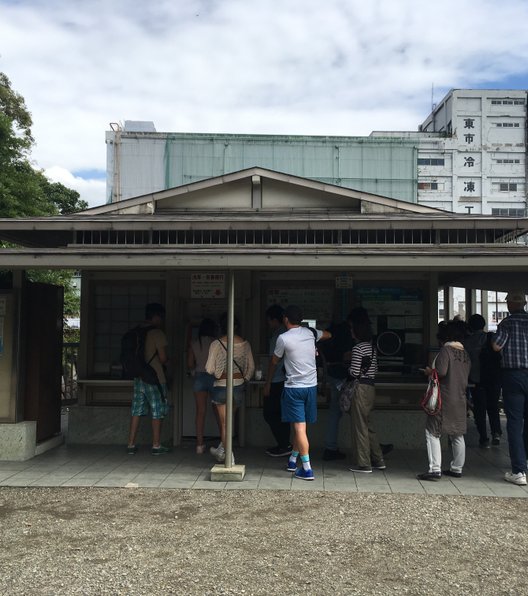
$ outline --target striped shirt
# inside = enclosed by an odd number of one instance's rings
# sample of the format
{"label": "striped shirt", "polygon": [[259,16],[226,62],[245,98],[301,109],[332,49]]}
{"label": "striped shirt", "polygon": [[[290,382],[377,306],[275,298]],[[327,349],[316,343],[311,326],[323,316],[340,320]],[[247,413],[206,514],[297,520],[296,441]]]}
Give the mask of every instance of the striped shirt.
{"label": "striped shirt", "polygon": [[[351,363],[349,369],[349,374],[355,378],[368,379],[373,381],[377,372],[378,363],[377,360],[377,352],[372,342],[358,342],[352,349]],[[364,372],[365,367],[368,362],[370,362],[368,369]]]}
{"label": "striped shirt", "polygon": [[498,325],[497,332],[495,336],[495,343],[501,349],[502,359],[502,368],[511,369],[528,369],[528,313],[522,311],[511,314]]}

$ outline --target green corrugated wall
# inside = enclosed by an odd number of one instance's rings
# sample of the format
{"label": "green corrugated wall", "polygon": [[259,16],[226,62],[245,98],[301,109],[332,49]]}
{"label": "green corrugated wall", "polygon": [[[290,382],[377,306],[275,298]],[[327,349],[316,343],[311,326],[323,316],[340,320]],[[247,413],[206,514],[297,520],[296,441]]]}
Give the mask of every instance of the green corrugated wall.
{"label": "green corrugated wall", "polygon": [[170,188],[256,166],[326,182],[411,202],[417,202],[417,144],[404,139],[352,137],[305,137],[228,135],[167,134],[164,159],[165,171],[165,188]]}

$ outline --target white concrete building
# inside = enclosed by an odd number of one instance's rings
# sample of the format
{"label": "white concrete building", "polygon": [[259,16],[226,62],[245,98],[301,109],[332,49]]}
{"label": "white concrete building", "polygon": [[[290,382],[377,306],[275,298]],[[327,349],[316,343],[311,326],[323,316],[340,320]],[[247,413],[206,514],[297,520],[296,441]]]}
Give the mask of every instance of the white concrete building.
{"label": "white concrete building", "polygon": [[526,213],[527,201],[526,125],[527,92],[523,90],[451,90],[418,128],[424,133],[437,133],[441,138],[422,137],[417,161],[418,173],[418,203],[463,213],[522,216]]}

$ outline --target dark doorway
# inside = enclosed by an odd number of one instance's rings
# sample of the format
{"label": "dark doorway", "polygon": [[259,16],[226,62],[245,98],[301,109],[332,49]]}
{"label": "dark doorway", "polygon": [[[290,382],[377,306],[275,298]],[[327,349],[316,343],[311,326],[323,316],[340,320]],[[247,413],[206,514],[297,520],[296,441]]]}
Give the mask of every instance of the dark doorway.
{"label": "dark doorway", "polygon": [[28,282],[25,286],[23,306],[23,318],[26,331],[25,394],[24,405],[24,419],[37,421],[37,443],[60,433],[61,427],[61,396],[63,309],[63,288],[58,286]]}

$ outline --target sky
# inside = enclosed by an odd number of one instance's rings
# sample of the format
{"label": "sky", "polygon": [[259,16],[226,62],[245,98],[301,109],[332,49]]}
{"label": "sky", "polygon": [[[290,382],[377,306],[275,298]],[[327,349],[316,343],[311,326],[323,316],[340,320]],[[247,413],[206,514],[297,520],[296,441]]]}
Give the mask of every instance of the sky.
{"label": "sky", "polygon": [[435,3],[418,0],[107,0],[0,0],[0,69],[11,79],[12,87],[24,97],[33,118],[34,147],[31,159],[51,178],[79,191],[91,206],[105,202],[106,156],[105,134],[111,122],[130,120],[153,120],[158,132],[191,132],[362,136],[374,130],[415,130],[431,111],[431,102],[437,102],[452,88],[501,88],[528,89],[528,2],[524,0],[444,0]]}

